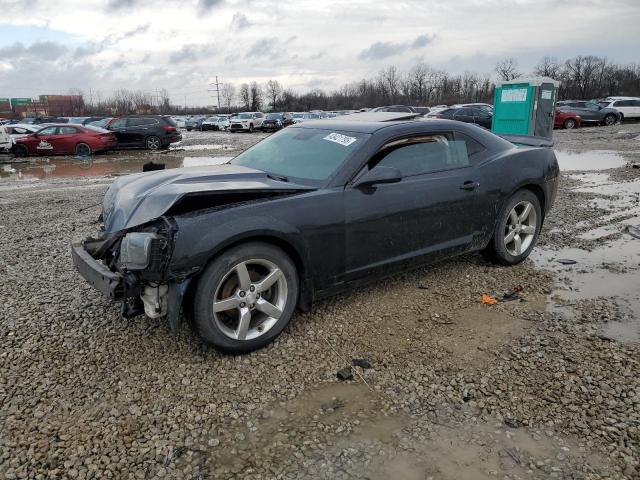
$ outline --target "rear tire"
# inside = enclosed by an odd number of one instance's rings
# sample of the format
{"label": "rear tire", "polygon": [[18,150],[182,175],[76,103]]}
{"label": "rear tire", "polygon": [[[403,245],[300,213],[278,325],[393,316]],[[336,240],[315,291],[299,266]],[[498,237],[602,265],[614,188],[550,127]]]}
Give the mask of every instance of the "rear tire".
{"label": "rear tire", "polygon": [[75,154],[76,156],[85,157],[91,156],[92,152],[92,151],[91,147],[87,144],[83,142],[76,145],[75,150]]}
{"label": "rear tire", "polygon": [[254,128],[253,124],[250,124],[249,129],[249,133],[253,133],[254,132]]}
{"label": "rear tire", "polygon": [[576,124],[576,121],[573,119],[569,118],[564,121],[563,126],[564,129],[571,129],[575,128]]}
{"label": "rear tire", "polygon": [[235,247],[223,253],[212,261],[203,272],[195,291],[193,306],[194,326],[197,332],[202,339],[216,348],[225,352],[236,354],[245,353],[264,347],[276,338],[288,324],[294,312],[297,303],[299,287],[296,267],[287,254],[279,248],[269,244],[260,242],[250,242]]}
{"label": "rear tire", "polygon": [[531,190],[523,189],[513,194],[505,203],[498,217],[492,238],[489,244],[483,252],[489,259],[499,264],[508,266],[518,264],[528,257],[538,238],[542,223],[542,212],[539,199]]}
{"label": "rear tire", "polygon": [[162,148],[162,143],[159,137],[154,135],[147,137],[147,138],[145,142],[146,148],[153,151],[158,150]]}

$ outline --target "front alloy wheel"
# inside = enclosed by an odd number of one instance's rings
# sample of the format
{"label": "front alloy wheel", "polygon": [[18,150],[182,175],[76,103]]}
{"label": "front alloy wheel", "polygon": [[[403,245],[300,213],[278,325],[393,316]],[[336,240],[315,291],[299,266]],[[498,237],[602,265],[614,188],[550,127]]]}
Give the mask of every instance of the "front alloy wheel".
{"label": "front alloy wheel", "polygon": [[251,242],[231,249],[213,260],[205,270],[198,282],[194,300],[194,324],[200,336],[207,342],[221,350],[232,353],[244,353],[263,347],[276,338],[289,322],[296,307],[298,294],[298,279],[295,265],[285,252],[275,246],[260,242]]}
{"label": "front alloy wheel", "polygon": [[264,259],[252,259],[240,263],[233,267],[222,280],[219,284],[213,299],[212,316],[218,327],[227,337],[238,340],[251,340],[257,338],[266,333],[275,325],[282,315],[287,297],[287,282],[281,270],[273,263]]}
{"label": "front alloy wheel", "polygon": [[616,123],[616,119],[615,115],[611,114],[607,114],[604,119],[604,124],[608,126],[612,125]]}
{"label": "front alloy wheel", "polygon": [[563,125],[565,129],[572,129],[575,127],[576,123],[574,119],[569,118],[564,121],[564,125]]}

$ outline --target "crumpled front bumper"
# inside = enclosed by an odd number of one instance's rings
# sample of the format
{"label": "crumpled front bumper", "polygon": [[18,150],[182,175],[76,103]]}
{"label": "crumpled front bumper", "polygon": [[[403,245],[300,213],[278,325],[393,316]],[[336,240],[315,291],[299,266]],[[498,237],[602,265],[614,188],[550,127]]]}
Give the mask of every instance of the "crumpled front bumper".
{"label": "crumpled front bumper", "polygon": [[72,256],[73,262],[80,274],[95,288],[107,296],[115,300],[120,300],[125,298],[125,293],[123,277],[120,273],[111,271],[103,264],[91,256],[86,250],[82,241],[77,241],[72,243]]}

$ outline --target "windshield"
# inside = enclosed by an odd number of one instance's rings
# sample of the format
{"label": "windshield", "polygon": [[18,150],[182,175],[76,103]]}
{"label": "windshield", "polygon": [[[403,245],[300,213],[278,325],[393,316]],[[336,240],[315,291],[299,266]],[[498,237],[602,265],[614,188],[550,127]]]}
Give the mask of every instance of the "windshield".
{"label": "windshield", "polygon": [[293,118],[297,118],[299,119],[304,117],[304,114],[300,113],[295,113],[294,115],[293,113]]}
{"label": "windshield", "polygon": [[260,170],[270,173],[299,179],[303,184],[305,180],[315,184],[328,178],[370,135],[350,132],[338,132],[321,129],[287,128],[265,139],[234,158],[230,163]]}
{"label": "windshield", "polygon": [[249,113],[242,113],[238,115],[237,114],[237,118],[244,119],[251,119],[252,117],[253,116]]}
{"label": "windshield", "polygon": [[282,119],[283,117],[283,115],[279,113],[271,113],[266,115],[266,119],[273,120],[278,119]]}

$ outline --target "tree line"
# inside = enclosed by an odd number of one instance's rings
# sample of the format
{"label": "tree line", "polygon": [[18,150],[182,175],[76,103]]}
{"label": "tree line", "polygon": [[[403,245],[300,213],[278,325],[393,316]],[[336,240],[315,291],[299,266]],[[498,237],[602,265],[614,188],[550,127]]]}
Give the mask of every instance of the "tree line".
{"label": "tree line", "polygon": [[[543,57],[531,72],[520,71],[516,58],[505,58],[497,62],[492,73],[467,72],[456,75],[420,62],[405,72],[393,66],[384,67],[375,77],[349,83],[330,92],[317,88],[302,94],[286,87],[276,80],[270,80],[263,84],[254,81],[237,86],[227,83],[220,88],[220,106],[208,112],[228,113],[245,110],[250,111],[266,110],[283,111],[342,110],[397,104],[420,106],[449,105],[458,103],[475,102],[493,103],[495,80],[506,81],[523,76],[546,76],[560,81],[559,99],[591,99],[615,95],[640,96],[640,64],[617,64],[604,57],[581,55],[561,61],[553,57]],[[157,113],[172,114],[185,114],[206,112],[204,108],[190,108],[174,105],[166,89],[158,90],[155,94],[131,91],[123,89],[104,99],[97,99],[86,104],[87,112],[93,114]]]}

